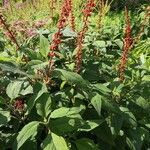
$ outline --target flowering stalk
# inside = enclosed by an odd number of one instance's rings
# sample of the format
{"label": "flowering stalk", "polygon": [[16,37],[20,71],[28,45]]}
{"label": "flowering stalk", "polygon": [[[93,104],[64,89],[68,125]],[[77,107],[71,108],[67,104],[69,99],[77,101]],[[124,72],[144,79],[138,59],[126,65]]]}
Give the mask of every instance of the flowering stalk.
{"label": "flowering stalk", "polygon": [[133,41],[133,39],[131,33],[132,32],[130,20],[129,14],[127,8],[125,8],[125,24],[126,22],[125,32],[124,43],[123,50],[121,58],[121,62],[119,68],[119,77],[122,82],[124,79],[124,73],[128,58],[128,54]]}
{"label": "flowering stalk", "polygon": [[10,30],[8,24],[7,24],[5,19],[3,17],[1,13],[0,15],[0,23],[3,25],[7,32],[7,34],[14,44],[16,44],[16,45],[19,50],[20,47],[14,35],[13,31]]}
{"label": "flowering stalk", "polygon": [[61,34],[62,29],[66,26],[66,23],[68,19],[71,9],[71,5],[70,7],[71,3],[70,0],[64,0],[63,3],[60,16],[57,24],[58,31],[54,34],[52,42],[50,46],[50,50],[49,54],[48,54],[50,58],[49,62],[48,73],[50,77],[51,75],[51,73],[54,68],[54,57],[56,56],[55,51],[57,51],[59,47],[60,42],[61,44],[61,40],[62,32]]}
{"label": "flowering stalk", "polygon": [[69,7],[70,5],[70,20],[71,28],[74,32],[75,30],[75,18],[73,12],[72,0],[68,0],[69,5],[68,3]]}
{"label": "flowering stalk", "polygon": [[144,18],[141,24],[140,23],[140,28],[138,33],[135,38],[134,38],[132,43],[129,49],[132,49],[134,46],[140,39],[141,38],[144,31],[144,29],[146,25],[147,24],[149,19],[150,19],[150,7],[149,5],[146,9],[146,13]]}
{"label": "flowering stalk", "polygon": [[95,6],[94,0],[88,0],[87,4],[86,5],[84,10],[83,11],[83,16],[84,14],[83,21],[84,22],[82,30],[79,32],[77,40],[77,46],[76,61],[76,72],[79,73],[81,68],[82,60],[82,52],[83,44],[85,36],[85,34],[88,29],[88,23],[89,23],[88,19],[91,15]]}
{"label": "flowering stalk", "polygon": [[60,17],[57,25],[58,31],[54,34],[51,46],[50,47],[51,52],[50,51],[49,55],[51,58],[51,53],[55,53],[53,52],[56,50],[58,50],[58,47],[61,42],[61,34],[62,36],[61,31],[66,25],[66,22],[69,15],[70,9],[70,5],[69,7],[68,3],[69,5],[68,0],[64,0],[64,2],[62,8]]}
{"label": "flowering stalk", "polygon": [[102,27],[105,16],[109,10],[110,8],[110,6],[112,2],[112,0],[110,2],[107,0],[103,1],[105,0],[99,0],[99,7],[98,20],[97,24],[98,30],[102,28],[100,27]]}

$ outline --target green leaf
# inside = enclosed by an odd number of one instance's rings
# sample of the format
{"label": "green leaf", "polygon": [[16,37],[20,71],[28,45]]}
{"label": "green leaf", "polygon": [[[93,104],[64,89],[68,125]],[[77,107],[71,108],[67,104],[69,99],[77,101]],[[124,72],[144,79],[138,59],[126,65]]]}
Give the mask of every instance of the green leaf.
{"label": "green leaf", "polygon": [[150,81],[150,75],[145,75],[142,79],[142,81]]}
{"label": "green leaf", "polygon": [[139,127],[132,129],[130,128],[128,132],[127,144],[129,145],[130,149],[139,150],[143,149],[142,148],[142,147],[144,140],[148,140],[149,143],[150,139],[149,141],[150,136],[149,131],[144,129],[145,128]]}
{"label": "green leaf", "polygon": [[104,123],[103,123],[98,127],[92,131],[97,137],[100,142],[101,140],[109,145],[112,145],[110,146],[114,145],[114,138],[108,125],[105,121]]}
{"label": "green leaf", "polygon": [[38,121],[34,121],[32,122],[31,122],[24,126],[20,132],[19,133],[16,139],[15,145],[14,146],[15,148],[13,149],[19,150],[27,140],[32,139],[34,139],[38,132],[39,122]]}
{"label": "green leaf", "polygon": [[109,93],[112,91],[104,85],[99,83],[98,84],[94,84],[94,87],[99,90],[101,91],[99,92]]}
{"label": "green leaf", "polygon": [[7,94],[9,98],[14,99],[18,97],[19,97],[19,93],[20,93],[23,81],[17,81],[9,83],[6,89],[6,94]]}
{"label": "green leaf", "polygon": [[98,114],[101,115],[101,108],[102,104],[101,95],[100,95],[97,93],[93,98],[92,96],[91,102]]}
{"label": "green leaf", "polygon": [[5,99],[4,98],[0,96],[0,104],[5,104]]}
{"label": "green leaf", "polygon": [[65,116],[69,117],[73,117],[77,115],[83,110],[85,109],[85,107],[81,105],[80,107],[75,107],[69,108],[63,107],[55,110],[51,113],[50,118],[60,118]]}
{"label": "green leaf", "polygon": [[64,38],[66,38],[77,37],[77,33],[73,31],[69,28],[65,28],[62,32]]}
{"label": "green leaf", "polygon": [[49,43],[48,39],[47,39],[42,35],[40,35],[40,52],[44,58],[47,58],[49,51]]}
{"label": "green leaf", "polygon": [[54,144],[52,139],[51,134],[48,134],[46,138],[43,142],[42,145],[42,149],[45,150],[56,150],[56,148]]}
{"label": "green leaf", "polygon": [[115,42],[119,47],[121,50],[123,47],[123,41],[119,40],[121,39],[116,39]]}
{"label": "green leaf", "polygon": [[7,124],[10,120],[11,116],[10,117],[10,112],[3,110],[0,108],[0,126],[3,125]]}
{"label": "green leaf", "polygon": [[104,119],[100,119],[98,120],[87,120],[85,124],[77,130],[80,131],[86,131],[86,132],[90,131],[94,129],[100,125],[105,121]]}
{"label": "green leaf", "polygon": [[53,133],[51,133],[52,139],[54,144],[56,148],[56,150],[69,150],[69,149],[66,142],[64,138]]}
{"label": "green leaf", "polygon": [[18,74],[27,76],[27,74],[19,69],[19,68],[15,63],[9,62],[1,62],[0,65],[0,69],[1,67],[2,71],[6,71],[11,72],[15,74]]}
{"label": "green leaf", "polygon": [[124,107],[120,107],[120,109],[123,113],[122,116],[123,114],[124,123],[128,124],[134,127],[138,126],[137,125],[137,122],[135,116],[133,114],[128,108]]}
{"label": "green leaf", "polygon": [[94,41],[93,45],[94,45],[101,48],[105,48],[106,46],[106,42],[104,41]]}
{"label": "green leaf", "polygon": [[39,62],[38,64],[31,66],[31,69],[42,70],[43,68],[47,68],[45,67],[50,63],[48,62],[40,62],[42,63]]}
{"label": "green leaf", "polygon": [[142,108],[146,113],[147,111],[147,114],[150,114],[150,102],[145,99],[144,98],[140,96],[136,101],[136,104]]}
{"label": "green leaf", "polygon": [[43,61],[39,60],[31,60],[31,62],[30,60],[26,66],[26,68],[30,69],[28,68],[35,68],[32,66],[35,66],[43,63]]}
{"label": "green leaf", "polygon": [[98,148],[93,141],[87,138],[81,138],[83,139],[76,140],[75,144],[76,144],[78,150],[98,150]]}
{"label": "green leaf", "polygon": [[115,113],[120,113],[119,106],[113,101],[111,101],[104,97],[102,97],[102,108],[106,110],[107,111],[108,111]]}
{"label": "green leaf", "polygon": [[11,99],[12,100],[20,96],[20,95],[24,95],[31,94],[33,93],[33,89],[31,85],[30,86],[29,82],[21,81],[16,81],[9,83],[6,89],[6,93]]}
{"label": "green leaf", "polygon": [[19,95],[23,95],[24,96],[28,94],[32,94],[33,93],[33,89],[29,82],[23,82],[22,85],[21,90],[19,94]]}
{"label": "green leaf", "polygon": [[72,72],[61,69],[55,69],[54,72],[53,76],[54,74],[55,78],[56,76],[61,79],[67,81],[69,83],[78,85],[80,87],[87,87],[88,84],[79,74]]}
{"label": "green leaf", "polygon": [[123,124],[123,116],[121,115],[112,115],[111,117],[110,124],[110,128],[113,135],[118,135],[120,131]]}
{"label": "green leaf", "polygon": [[37,101],[36,103],[37,113],[44,118],[47,118],[51,111],[51,99],[50,94],[46,93],[44,93]]}
{"label": "green leaf", "polygon": [[33,87],[33,92],[34,94],[30,99],[27,104],[27,111],[28,109],[27,113],[29,113],[32,109],[35,103],[44,93],[48,93],[48,91],[46,85],[43,83],[41,83],[37,82]]}
{"label": "green leaf", "polygon": [[82,119],[77,117],[76,118],[62,117],[63,118],[59,118],[55,120],[51,120],[50,125],[51,130],[58,133],[62,134],[70,132],[76,131],[79,129],[77,128],[82,128],[82,126],[84,126],[86,122]]}

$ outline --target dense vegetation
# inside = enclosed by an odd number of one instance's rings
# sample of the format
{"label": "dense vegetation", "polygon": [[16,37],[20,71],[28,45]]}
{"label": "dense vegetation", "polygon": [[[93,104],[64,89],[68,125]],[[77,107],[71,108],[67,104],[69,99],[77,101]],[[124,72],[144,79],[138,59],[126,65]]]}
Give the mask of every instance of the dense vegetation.
{"label": "dense vegetation", "polygon": [[150,147],[150,7],[146,2],[141,4],[136,0],[138,7],[134,11],[128,7],[123,8],[127,2],[123,1],[122,6],[117,11],[116,9],[119,2],[115,1],[93,0],[45,0],[7,1],[1,2],[0,25],[0,150],[24,150],[28,149],[33,150],[148,150]]}

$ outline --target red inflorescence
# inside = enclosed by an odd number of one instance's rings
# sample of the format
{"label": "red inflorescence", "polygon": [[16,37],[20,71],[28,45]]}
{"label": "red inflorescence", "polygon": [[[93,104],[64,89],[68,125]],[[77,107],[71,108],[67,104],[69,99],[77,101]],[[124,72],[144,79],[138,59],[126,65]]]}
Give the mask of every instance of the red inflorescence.
{"label": "red inflorescence", "polygon": [[84,10],[83,11],[84,18],[83,19],[84,24],[82,30],[79,32],[77,42],[77,46],[76,61],[76,71],[78,74],[81,68],[82,60],[82,47],[83,47],[82,45],[84,41],[86,31],[88,30],[88,26],[89,20],[88,22],[88,17],[90,17],[94,9],[95,5],[94,0],[88,0],[87,4],[86,5]]}
{"label": "red inflorescence", "polygon": [[130,20],[129,14],[127,8],[125,8],[125,20],[126,24],[125,31],[124,43],[123,50],[121,58],[121,62],[119,68],[119,77],[122,82],[124,79],[124,73],[126,65],[128,58],[128,54],[133,42],[132,34],[132,30]]}
{"label": "red inflorescence", "polygon": [[54,56],[54,51],[58,50],[59,45],[61,42],[61,35],[62,37],[61,30],[66,26],[66,22],[69,16],[71,8],[70,5],[69,0],[64,0],[60,16],[57,26],[58,30],[54,35],[53,38],[51,46],[50,44],[50,49],[53,53],[53,54],[52,56],[50,51],[49,55],[50,57],[54,57],[55,55]]}
{"label": "red inflorescence", "polygon": [[75,30],[75,18],[73,12],[72,4],[72,0],[68,0],[69,5],[68,3],[69,7],[70,5],[70,20],[71,28],[74,32]]}
{"label": "red inflorescence", "polygon": [[21,112],[24,108],[24,101],[21,99],[17,99],[14,104],[15,111],[16,110],[20,110]]}

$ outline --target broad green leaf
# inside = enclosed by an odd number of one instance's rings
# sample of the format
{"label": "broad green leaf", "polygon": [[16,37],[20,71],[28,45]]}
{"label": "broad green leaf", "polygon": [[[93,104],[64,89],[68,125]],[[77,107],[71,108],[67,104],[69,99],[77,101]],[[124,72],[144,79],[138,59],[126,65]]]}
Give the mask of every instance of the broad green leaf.
{"label": "broad green leaf", "polygon": [[41,63],[33,65],[32,67],[31,65],[31,69],[33,69],[40,70],[41,68],[41,70],[46,67],[49,63],[50,62],[41,62]]}
{"label": "broad green leaf", "polygon": [[102,98],[100,94],[99,96],[98,92],[93,98],[92,96],[91,103],[99,115],[101,115],[101,110],[102,102]]}
{"label": "broad green leaf", "polygon": [[140,96],[136,101],[136,104],[142,108],[145,112],[145,113],[150,114],[150,101],[147,100]]}
{"label": "broad green leaf", "polygon": [[66,142],[64,138],[53,133],[51,133],[52,139],[54,144],[56,148],[56,150],[69,150],[69,149]]}
{"label": "broad green leaf", "polygon": [[10,116],[11,118],[10,113],[10,112],[3,110],[0,108],[0,126],[3,125],[7,124],[10,120]]}
{"label": "broad green leaf", "polygon": [[[43,63],[43,61],[39,60],[31,60],[31,62],[30,60],[26,66],[26,68],[30,68],[31,66],[31,69],[33,65],[34,66],[38,65]],[[33,68],[34,68],[35,67],[33,67]]]}
{"label": "broad green leaf", "polygon": [[46,93],[44,93],[37,101],[36,103],[37,113],[44,118],[47,118],[51,111],[51,99],[50,94]]}
{"label": "broad green leaf", "polygon": [[94,84],[94,87],[102,92],[109,93],[112,91],[104,85],[99,83],[98,84]]}
{"label": "broad green leaf", "polygon": [[128,140],[127,142],[131,150],[131,148],[132,148],[136,150],[140,150],[142,149],[142,145],[144,141],[144,140],[148,140],[148,142],[150,142],[150,138],[149,140],[150,136],[149,131],[141,127],[139,127],[132,129],[130,128],[128,131],[128,137],[127,141]]}
{"label": "broad green leaf", "polygon": [[21,90],[23,81],[17,81],[9,83],[6,89],[6,94],[10,97],[8,98],[14,99],[20,96],[19,95],[19,94]]}
{"label": "broad green leaf", "polygon": [[120,107],[120,109],[123,113],[124,124],[125,123],[131,125],[131,126],[136,127],[137,126],[137,122],[135,116],[133,114],[128,108],[124,107]]}
{"label": "broad green leaf", "polygon": [[77,37],[77,33],[73,31],[69,28],[65,28],[62,32],[63,36],[63,38],[66,38]]}
{"label": "broad green leaf", "polygon": [[[75,118],[63,117],[61,118],[60,118],[53,120],[50,121],[50,127],[52,131],[62,134],[67,133],[74,131],[76,131],[79,129],[77,128],[82,128],[82,126],[83,126],[87,123],[82,119],[77,117]],[[89,126],[90,125],[87,125],[87,129]]]}
{"label": "broad green leaf", "polygon": [[141,79],[144,81],[150,81],[150,75],[146,75]]}
{"label": "broad green leaf", "polygon": [[95,133],[93,134],[97,136],[99,140],[101,140],[106,143],[112,146],[113,144],[114,146],[114,138],[108,125],[106,122],[103,122],[100,126],[96,128],[91,132]]}
{"label": "broad green leaf", "polygon": [[24,82],[23,81],[21,90],[19,94],[19,95],[23,95],[24,96],[28,94],[32,94],[33,93],[33,89],[29,82]]}
{"label": "broad green leaf", "polygon": [[76,140],[75,144],[76,144],[78,150],[98,150],[98,148],[95,143],[91,140],[87,138],[81,138],[83,139]]}
{"label": "broad green leaf", "polygon": [[1,67],[2,71],[6,71],[11,72],[15,74],[18,74],[22,75],[27,76],[27,74],[19,69],[19,67],[15,64],[11,62],[12,63],[8,62],[1,62],[0,65],[0,69]]}
{"label": "broad green leaf", "polygon": [[71,84],[75,84],[79,86],[80,87],[87,87],[88,84],[79,74],[72,72],[61,69],[55,69],[54,72],[54,76],[62,79],[63,80],[64,80],[70,83]]}
{"label": "broad green leaf", "polygon": [[108,98],[102,97],[102,108],[106,110],[107,111],[109,111],[115,113],[120,113],[120,110],[118,105],[113,101],[106,99]]}
{"label": "broad green leaf", "polygon": [[45,150],[57,150],[52,139],[51,134],[48,134],[46,138],[43,142],[42,145],[42,149]]}
{"label": "broad green leaf", "polygon": [[64,116],[68,117],[72,117],[70,116],[74,117],[74,115],[78,115],[81,111],[85,109],[85,107],[81,105],[80,107],[75,107],[69,108],[63,107],[55,110],[51,113],[50,117],[53,118],[57,118],[66,117]]}
{"label": "broad green leaf", "polygon": [[97,46],[98,47],[102,48],[106,47],[106,42],[104,41],[94,41],[93,45]]}
{"label": "broad green leaf", "polygon": [[7,62],[11,62],[9,63],[14,62],[19,62],[17,61],[21,62],[21,57],[18,58],[14,56],[9,57],[11,56],[6,52],[4,50],[1,54],[0,52],[0,61]]}
{"label": "broad green leaf", "polygon": [[30,99],[27,104],[27,108],[28,112],[26,113],[29,113],[33,107],[35,103],[44,93],[48,93],[48,91],[46,86],[43,82],[43,84],[38,82],[33,86],[33,92],[34,94]]}
{"label": "broad green leaf", "polygon": [[116,39],[115,42],[119,47],[121,50],[123,47],[123,41],[119,39]]}
{"label": "broad green leaf", "polygon": [[83,126],[78,129],[78,131],[86,131],[86,132],[90,131],[94,129],[100,125],[105,121],[104,119],[101,119],[97,120],[90,120],[86,121],[86,122]]}
{"label": "broad green leaf", "polygon": [[15,81],[10,83],[9,83],[6,89],[6,93],[11,99],[11,100],[16,98],[20,96],[20,95],[24,95],[31,94],[33,93],[33,89],[31,85],[30,86],[29,82],[21,81]]}
{"label": "broad green leaf", "polygon": [[40,52],[44,58],[48,58],[47,57],[49,50],[49,43],[48,39],[47,39],[42,35],[40,35]]}
{"label": "broad green leaf", "polygon": [[113,135],[118,135],[122,127],[123,123],[123,116],[121,115],[112,115],[110,121],[110,128]]}
{"label": "broad green leaf", "polygon": [[144,125],[150,129],[150,124],[146,124]]}
{"label": "broad green leaf", "polygon": [[29,150],[27,149],[31,150],[29,149],[33,150],[36,150],[37,148],[37,144],[35,140],[29,140],[31,139],[28,140],[23,144],[19,150]]}
{"label": "broad green leaf", "polygon": [[27,140],[32,139],[34,139],[38,132],[39,122],[38,121],[34,121],[32,122],[31,122],[24,126],[22,129],[19,133],[16,139],[16,142],[14,146],[16,149],[17,150],[19,150]]}
{"label": "broad green leaf", "polygon": [[13,59],[7,56],[8,57],[5,56],[1,56],[0,59],[0,61],[8,61],[6,62],[10,61],[13,61]]}

